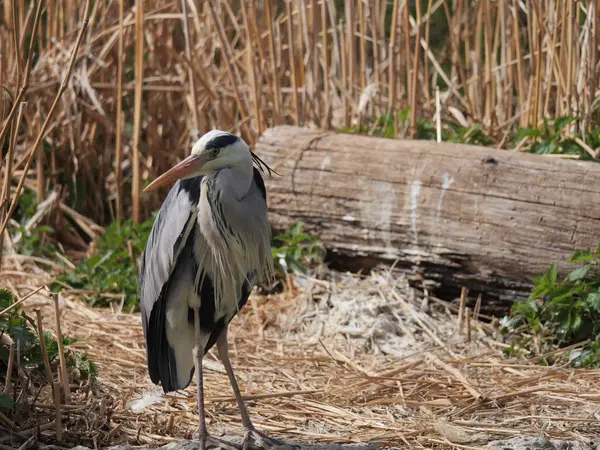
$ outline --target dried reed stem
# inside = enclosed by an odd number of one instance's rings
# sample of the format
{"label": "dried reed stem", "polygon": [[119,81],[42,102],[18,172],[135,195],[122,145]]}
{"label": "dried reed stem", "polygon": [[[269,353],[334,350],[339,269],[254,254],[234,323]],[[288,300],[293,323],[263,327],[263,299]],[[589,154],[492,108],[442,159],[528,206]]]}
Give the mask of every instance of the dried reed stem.
{"label": "dried reed stem", "polygon": [[[61,443],[62,439],[62,424],[61,419],[62,421],[61,406],[61,385],[58,381],[57,383],[53,383],[54,402],[55,414],[55,425],[54,423],[55,428],[56,440]],[[67,395],[65,391],[65,399]]]}
{"label": "dried reed stem", "polygon": [[36,13],[32,30],[28,54],[26,62],[25,73],[21,83],[21,87],[16,97],[13,101],[13,105],[8,115],[4,121],[4,126],[0,130],[0,146],[3,144],[7,131],[12,120],[12,118],[21,102],[21,100],[27,91],[29,86],[29,79],[33,60],[32,55],[33,47],[35,43],[35,39],[39,25],[42,8],[44,1],[40,0],[37,6]]}
{"label": "dried reed stem", "polygon": [[3,392],[4,394],[8,394],[10,391],[12,376],[13,369],[15,357],[15,343],[11,341],[10,345],[9,356],[5,381],[5,386]]}
{"label": "dried reed stem", "polygon": [[417,111],[419,105],[417,99],[417,88],[419,72],[421,29],[421,1],[416,1],[416,28],[417,28],[413,59],[412,78],[410,85],[410,109],[411,113],[410,126],[411,127],[410,134],[413,139],[417,136]]}
{"label": "dried reed stem", "polygon": [[41,312],[39,308],[36,308],[35,310],[38,335],[39,338],[42,357],[47,379],[48,382],[54,391],[54,381],[50,363],[47,352],[43,330],[43,322]]}
{"label": "dried reed stem", "polygon": [[[7,227],[11,216],[15,209],[29,170],[36,154],[36,152],[42,140],[49,125],[56,108],[68,84],[72,72],[76,57],[86,30],[87,30],[90,4],[90,0],[86,0],[84,11],[84,16],[74,48],[71,54],[71,58],[67,67],[67,72],[64,77],[57,94],[47,115],[43,125],[27,157],[27,161],[20,179],[10,207],[8,213],[5,218],[0,229],[0,235],[3,234]],[[27,85],[28,71],[26,71],[25,79],[20,94]],[[3,140],[0,137],[0,142]]]}
{"label": "dried reed stem", "polygon": [[[188,68],[188,80],[191,99],[192,117],[194,128],[198,133],[200,128],[198,116],[198,111],[195,86],[193,72],[190,65]],[[181,0],[182,20],[184,32],[185,46],[185,54],[188,61],[192,62],[190,38],[188,22],[187,1],[189,0]]]}
{"label": "dried reed stem", "polygon": [[291,8],[291,0],[286,0],[285,5],[287,18],[286,19],[286,26],[288,42],[288,50],[290,69],[291,89],[292,95],[293,117],[293,121],[295,125],[299,125],[299,110],[300,112],[297,88],[296,69],[294,46],[294,41],[293,20]]}
{"label": "dried reed stem", "polygon": [[273,104],[275,113],[273,118],[274,124],[280,124],[283,120],[283,116],[281,108],[281,97],[279,81],[277,71],[275,49],[275,42],[273,29],[275,25],[271,15],[271,6],[270,4],[271,0],[265,0],[264,4],[265,8],[266,22],[269,27],[268,38],[269,52],[271,67],[271,72],[273,92]]}
{"label": "dried reed stem", "polygon": [[135,32],[136,36],[135,47],[135,80],[134,103],[134,126],[133,143],[132,174],[132,218],[134,223],[140,223],[140,186],[141,182],[140,175],[140,146],[142,119],[142,103],[144,72],[144,30],[143,26],[144,14],[143,0],[135,0],[136,9],[135,16],[136,20]]}
{"label": "dried reed stem", "polygon": [[119,28],[118,51],[117,67],[116,90],[116,100],[115,104],[116,108],[115,129],[115,161],[114,165],[116,190],[116,218],[119,225],[122,221],[124,212],[122,184],[122,119],[123,113],[122,108],[123,86],[123,68],[124,46],[124,0],[119,0]]}
{"label": "dried reed stem", "polygon": [[[4,182],[3,186],[1,204],[2,205],[1,210],[2,213],[0,217],[4,218],[6,215],[6,205],[8,204],[8,200],[10,196],[10,183],[13,173],[13,163],[19,130],[27,102],[21,102],[16,120],[12,125],[12,131],[8,151],[6,158],[6,162]],[[3,260],[4,232],[0,234],[0,267],[2,267]]]}
{"label": "dried reed stem", "polygon": [[54,306],[54,311],[56,332],[56,336],[60,366],[59,377],[59,382],[62,386],[64,391],[65,404],[71,404],[71,395],[66,362],[66,357],[64,352],[63,339],[61,328],[59,300],[59,294],[51,291],[50,295],[52,298]]}

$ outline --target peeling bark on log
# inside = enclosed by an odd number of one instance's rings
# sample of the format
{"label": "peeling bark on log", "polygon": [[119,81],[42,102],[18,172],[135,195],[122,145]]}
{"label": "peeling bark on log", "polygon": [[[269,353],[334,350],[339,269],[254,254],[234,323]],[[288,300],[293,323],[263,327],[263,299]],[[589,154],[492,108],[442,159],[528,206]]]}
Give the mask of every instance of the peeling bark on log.
{"label": "peeling bark on log", "polygon": [[464,286],[472,292],[483,292],[488,304],[499,301],[505,308],[507,302],[527,295],[531,277],[544,271],[554,262],[563,274],[567,269],[567,260],[574,249],[595,247],[600,239],[600,164],[471,146],[427,141],[407,141],[359,136],[283,126],[267,130],[256,145],[256,152],[283,176],[266,177],[270,215],[274,228],[282,230],[297,220],[305,223],[307,229],[317,234],[335,260],[350,268],[373,266],[377,262],[396,263],[399,268],[437,282],[448,292]]}

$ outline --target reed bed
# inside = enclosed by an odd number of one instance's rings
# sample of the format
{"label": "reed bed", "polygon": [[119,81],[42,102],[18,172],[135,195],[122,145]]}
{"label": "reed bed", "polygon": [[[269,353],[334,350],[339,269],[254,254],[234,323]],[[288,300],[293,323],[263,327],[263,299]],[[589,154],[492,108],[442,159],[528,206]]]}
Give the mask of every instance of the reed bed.
{"label": "reed bed", "polygon": [[[440,116],[446,123],[482,127],[498,147],[506,147],[517,126],[536,125],[546,117],[579,116],[571,131],[597,125],[599,56],[598,1],[498,0],[344,1],[325,0],[165,1],[123,1],[99,2],[6,0],[0,13],[0,68],[2,140],[8,156],[2,168],[10,185],[22,179],[21,188],[33,190],[41,202],[55,189],[68,205],[101,225],[115,219],[143,220],[158,203],[158,195],[140,196],[140,187],[188,152],[192,141],[211,127],[238,132],[252,145],[266,128],[283,123],[326,128],[363,127],[366,133],[376,132],[380,116],[392,117],[396,137],[414,137],[419,119],[434,120],[437,88],[440,92]],[[5,224],[16,194],[2,196]],[[401,112],[408,109],[406,124]]]}

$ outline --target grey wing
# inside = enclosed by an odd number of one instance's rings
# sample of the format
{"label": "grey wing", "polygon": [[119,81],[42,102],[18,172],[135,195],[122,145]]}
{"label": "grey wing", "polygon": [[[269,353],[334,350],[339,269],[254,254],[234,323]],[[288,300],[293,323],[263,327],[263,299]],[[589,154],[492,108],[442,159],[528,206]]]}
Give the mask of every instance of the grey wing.
{"label": "grey wing", "polygon": [[187,300],[189,295],[194,295],[194,275],[191,270],[197,266],[189,260],[194,254],[185,248],[196,222],[198,202],[200,191],[200,177],[176,183],[169,193],[158,214],[147,242],[140,264],[140,306],[147,353],[149,374],[154,383],[161,382],[163,389],[167,392],[185,387],[191,379],[191,371],[189,367],[184,368],[177,365],[178,348],[173,348],[168,338],[174,328],[179,330],[179,337],[186,342],[188,337],[193,342],[193,327],[190,328],[187,318],[188,311]]}

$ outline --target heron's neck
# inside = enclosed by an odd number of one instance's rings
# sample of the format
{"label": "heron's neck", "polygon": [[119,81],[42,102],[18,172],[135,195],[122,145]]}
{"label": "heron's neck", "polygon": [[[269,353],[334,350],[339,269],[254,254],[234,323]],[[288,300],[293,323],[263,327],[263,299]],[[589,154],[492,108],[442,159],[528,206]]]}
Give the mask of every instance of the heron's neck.
{"label": "heron's neck", "polygon": [[220,170],[217,176],[222,189],[234,196],[237,200],[241,200],[248,192],[252,183],[253,173],[252,160],[248,157],[248,161],[244,161],[234,166],[225,168]]}

